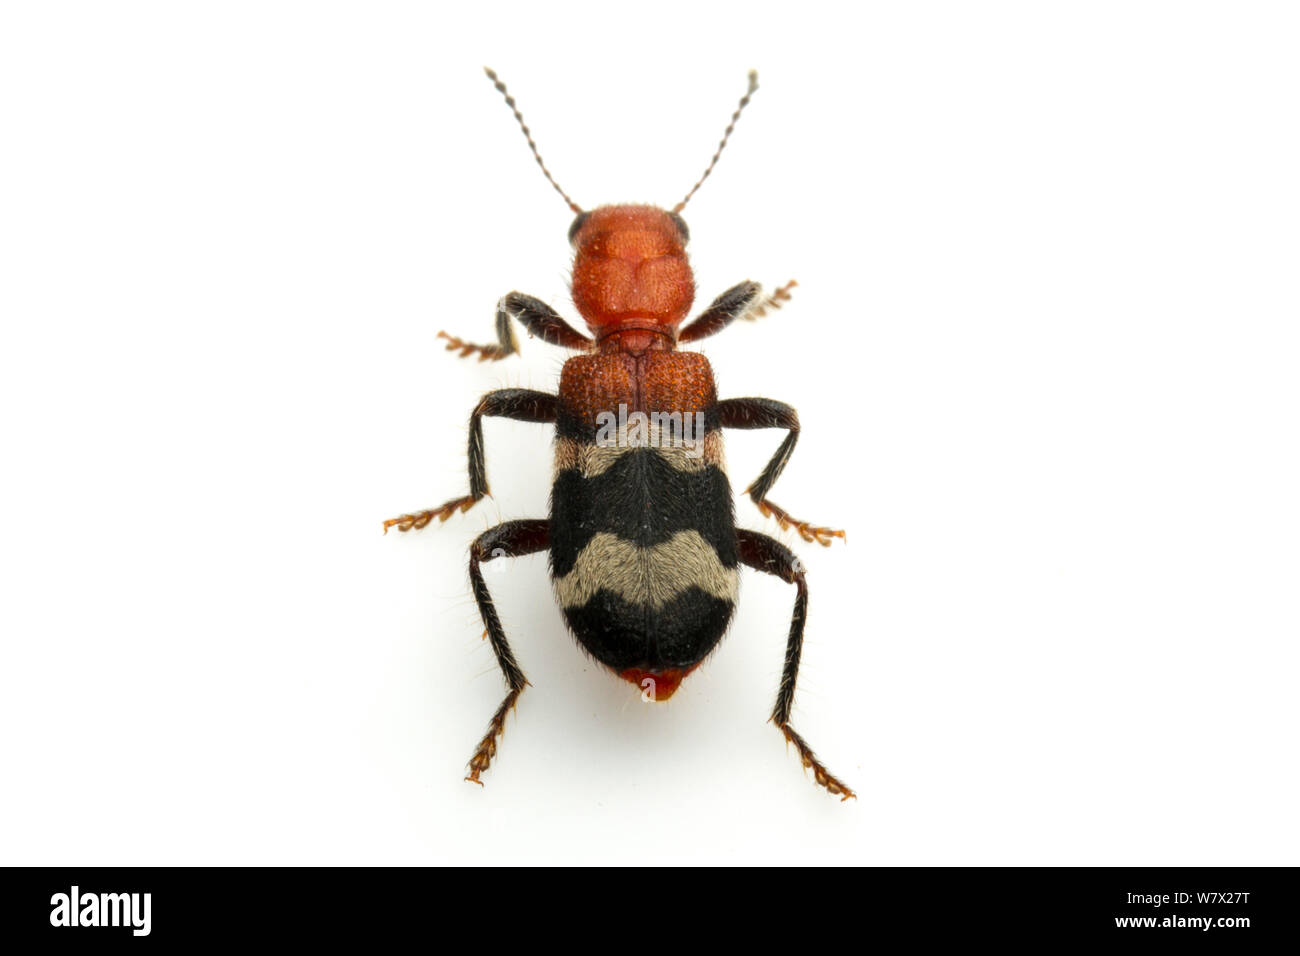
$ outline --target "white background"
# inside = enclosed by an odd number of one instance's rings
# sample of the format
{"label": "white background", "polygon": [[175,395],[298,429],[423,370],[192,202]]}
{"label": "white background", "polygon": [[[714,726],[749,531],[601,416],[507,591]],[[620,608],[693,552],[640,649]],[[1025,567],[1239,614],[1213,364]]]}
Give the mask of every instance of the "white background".
{"label": "white background", "polygon": [[[256,3],[7,5],[0,19],[0,396],[3,400],[0,862],[34,864],[670,862],[969,864],[1294,864],[1298,861],[1296,735],[1300,455],[1297,450],[1300,217],[1300,34],[1293,5],[1260,3],[716,4],[593,5]],[[687,209],[701,305],[740,279],[801,283],[790,308],[704,343],[724,396],[763,394],[798,406],[805,433],[773,498],[799,516],[849,529],[849,543],[825,550],[786,537],[810,565],[811,613],[794,723],[862,799],[842,805],[816,789],[769,723],[793,594],[783,583],[746,574],[740,612],[723,647],[668,705],[652,706],[579,654],[554,605],[541,555],[488,575],[530,681],[482,790],[462,781],[464,764],[504,691],[467,587],[470,539],[499,519],[545,515],[551,429],[493,421],[486,427],[493,500],[422,534],[381,536],[381,519],[463,493],[465,419],[481,392],[507,385],[553,389],[564,353],[533,340],[511,361],[483,367],[440,352],[438,329],[487,342],[497,297],[519,288],[575,317],[567,295],[569,213],[540,176],[511,117],[480,71],[487,62],[512,86],[553,172],[579,203],[675,202],[701,172],[753,66],[762,85],[714,175]],[[751,480],[781,436],[757,431],[729,439],[734,483]],[[742,499],[741,524],[778,533]]]}

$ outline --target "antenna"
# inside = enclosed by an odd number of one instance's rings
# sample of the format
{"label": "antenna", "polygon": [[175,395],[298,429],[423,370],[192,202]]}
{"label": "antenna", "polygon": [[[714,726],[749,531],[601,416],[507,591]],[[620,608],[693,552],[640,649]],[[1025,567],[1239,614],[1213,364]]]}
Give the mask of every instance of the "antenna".
{"label": "antenna", "polygon": [[[512,111],[519,125],[538,164],[546,178],[575,214],[580,214],[584,211],[567,195],[551,175],[544,163],[513,97],[509,94],[505,85],[491,68],[484,67],[486,75],[493,83],[495,87],[503,96],[507,105]],[[751,82],[754,75],[751,73]]]}
{"label": "antenna", "polygon": [[757,71],[751,70],[748,75],[748,88],[746,94],[741,98],[721,141],[708,166],[700,178],[683,199],[673,208],[672,213],[680,213],[685,206],[711,173],[719,158],[743,110],[748,104],[752,95],[758,88]]}

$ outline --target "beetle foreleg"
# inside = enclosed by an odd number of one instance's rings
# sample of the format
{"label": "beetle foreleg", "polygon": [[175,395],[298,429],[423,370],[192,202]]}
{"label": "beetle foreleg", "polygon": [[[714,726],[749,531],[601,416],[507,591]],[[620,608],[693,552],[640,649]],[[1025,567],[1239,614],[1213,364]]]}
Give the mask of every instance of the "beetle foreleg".
{"label": "beetle foreleg", "polygon": [[749,312],[762,297],[761,287],[757,282],[745,281],[727,290],[717,297],[702,314],[683,328],[678,335],[678,342],[685,343],[695,341],[720,332],[735,320]]}
{"label": "beetle foreleg", "polygon": [[448,340],[447,351],[459,351],[461,358],[477,353],[480,361],[499,360],[519,351],[518,342],[510,322],[511,318],[518,320],[529,333],[549,343],[576,350],[587,350],[594,344],[591,339],[569,326],[550,306],[538,299],[518,292],[512,292],[498,302],[495,319],[498,343],[491,345],[479,345],[466,342],[443,331],[438,332],[438,337]]}
{"label": "beetle foreleg", "polygon": [[724,292],[698,317],[682,329],[678,336],[678,342],[685,343],[696,341],[721,331],[737,319],[752,320],[763,317],[769,309],[778,309],[791,298],[789,290],[798,284],[792,280],[765,297],[758,283],[749,281],[741,283]]}
{"label": "beetle foreleg", "polygon": [[782,308],[783,304],[791,299],[790,290],[798,285],[797,281],[792,279],[777,289],[770,295],[764,297],[741,318],[752,320],[765,317],[769,309],[776,310]]}
{"label": "beetle foreleg", "polygon": [[843,800],[857,796],[853,791],[829,772],[806,742],[789,723],[801,654],[807,607],[807,589],[804,571],[792,551],[774,539],[759,533],[741,529],[737,531],[739,560],[747,566],[779,577],[786,582],[795,584],[797,590],[781,681],[775,706],[771,717],[788,741],[796,747],[804,767],[812,770],[817,783]]}

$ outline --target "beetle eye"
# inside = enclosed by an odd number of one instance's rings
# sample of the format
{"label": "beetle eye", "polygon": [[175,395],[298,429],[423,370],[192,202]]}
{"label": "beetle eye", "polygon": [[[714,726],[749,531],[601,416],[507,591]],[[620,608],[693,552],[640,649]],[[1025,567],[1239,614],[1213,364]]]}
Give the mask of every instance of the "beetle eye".
{"label": "beetle eye", "polygon": [[675,212],[668,213],[678,229],[684,245],[689,242],[690,234],[687,225],[681,215]]}
{"label": "beetle eye", "polygon": [[568,234],[568,240],[572,246],[575,242],[577,234],[589,216],[589,212],[581,212],[576,217],[570,227]]}

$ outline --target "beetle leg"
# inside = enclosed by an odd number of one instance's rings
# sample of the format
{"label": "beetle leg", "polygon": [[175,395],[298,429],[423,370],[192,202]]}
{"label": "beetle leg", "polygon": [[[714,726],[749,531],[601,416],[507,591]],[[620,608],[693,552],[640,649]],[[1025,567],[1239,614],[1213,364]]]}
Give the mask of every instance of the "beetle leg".
{"label": "beetle leg", "polygon": [[457,511],[466,511],[490,493],[486,473],[484,446],[481,418],[486,417],[498,417],[537,423],[554,423],[557,415],[557,396],[547,393],[524,389],[501,389],[486,394],[473,411],[470,419],[468,447],[470,495],[452,499],[433,509],[403,515],[384,521],[384,532],[395,525],[402,532],[420,529],[427,526],[435,517],[444,522]]}
{"label": "beetle leg", "polygon": [[738,559],[747,566],[774,575],[796,586],[796,595],[781,681],[775,706],[771,717],[790,744],[794,745],[805,768],[812,769],[816,783],[845,800],[857,796],[849,787],[832,775],[818,759],[811,748],[789,723],[801,654],[807,607],[807,589],[804,571],[793,552],[775,539],[756,532],[738,529]]}
{"label": "beetle leg", "polygon": [[480,361],[499,360],[519,351],[518,342],[510,322],[511,318],[517,319],[529,333],[549,343],[576,350],[587,350],[593,346],[593,341],[567,324],[550,306],[538,299],[518,292],[512,292],[498,302],[495,320],[498,343],[490,345],[476,345],[440,330],[438,337],[448,340],[446,351],[459,351],[461,358],[477,353]]}
{"label": "beetle leg", "polygon": [[467,780],[481,785],[480,774],[487,769],[497,750],[497,740],[502,734],[507,714],[515,705],[527,682],[511,651],[490,594],[480,570],[481,563],[500,557],[515,557],[543,551],[549,544],[549,521],[545,519],[507,521],[485,532],[472,543],[469,564],[469,573],[473,592],[493,650],[510,690],[491,720],[487,731],[469,762]]}
{"label": "beetle leg", "polygon": [[804,540],[829,546],[834,538],[846,539],[845,531],[818,526],[796,519],[782,508],[767,499],[767,493],[780,475],[792,454],[800,432],[799,420],[794,408],[782,402],[761,398],[741,398],[719,401],[718,406],[722,427],[745,429],[777,427],[786,429],[788,433],[760,475],[745,491],[764,515],[775,519],[783,530],[794,528]]}
{"label": "beetle leg", "polygon": [[792,279],[778,288],[770,295],[764,297],[741,318],[748,320],[753,320],[765,317],[769,309],[776,310],[782,308],[783,303],[788,302],[791,298],[790,290],[798,285],[797,281]]}
{"label": "beetle leg", "polygon": [[757,282],[745,281],[727,290],[717,297],[702,314],[683,328],[678,335],[678,342],[683,343],[695,341],[717,333],[728,326],[734,320],[748,313],[762,296],[761,287]]}
{"label": "beetle leg", "polygon": [[678,336],[678,342],[685,343],[696,341],[721,331],[736,319],[752,320],[764,316],[769,308],[780,308],[782,303],[790,299],[789,290],[798,283],[792,280],[768,296],[764,296],[759,283],[748,281],[741,283],[724,292],[698,317],[682,329]]}

